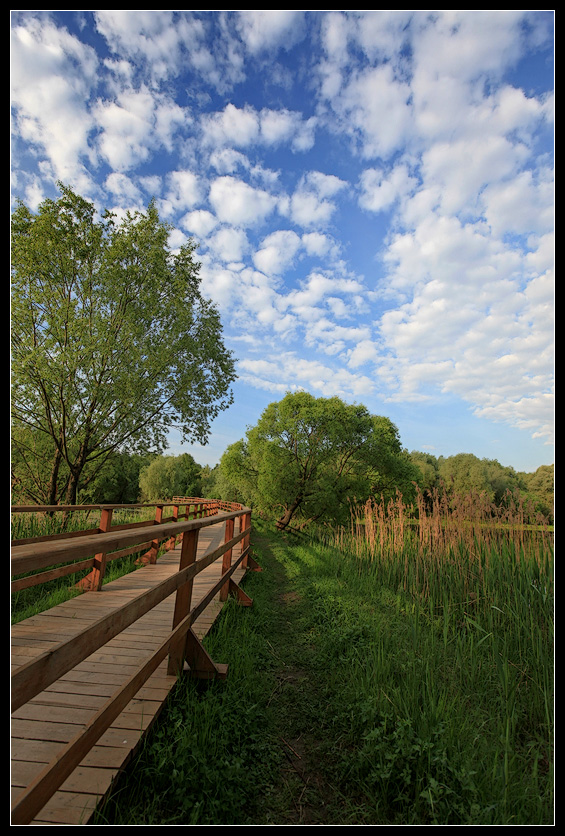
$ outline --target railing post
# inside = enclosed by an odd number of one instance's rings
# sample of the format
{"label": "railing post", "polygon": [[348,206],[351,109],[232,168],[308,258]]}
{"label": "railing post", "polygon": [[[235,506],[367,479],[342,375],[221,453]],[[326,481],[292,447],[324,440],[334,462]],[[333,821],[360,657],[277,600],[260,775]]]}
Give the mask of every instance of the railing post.
{"label": "railing post", "polygon": [[[188,615],[190,610],[193,584],[193,579],[190,579],[177,590],[173,620],[172,630]],[[179,572],[192,564],[196,561],[199,529],[192,529],[185,532],[183,537],[179,568]],[[168,674],[175,675],[182,671],[185,657],[186,636],[185,635],[171,651],[168,664]]]}
{"label": "railing post", "polygon": [[[176,544],[176,535],[172,535],[168,542],[167,546],[167,550],[170,550],[174,548]],[[172,518],[173,522],[177,522],[179,514],[179,505],[173,505],[173,511]]]}
{"label": "railing post", "polygon": [[[251,524],[251,513],[249,512],[244,515],[244,526],[243,530],[250,528]],[[242,542],[242,549],[244,550],[248,548],[250,544],[250,531],[244,538]],[[242,568],[248,568],[248,555],[246,555],[241,564]]]}
{"label": "railing post", "polygon": [[[94,565],[92,571],[75,586],[81,588],[87,591],[100,591],[102,587],[105,573],[107,552],[103,551],[95,555],[94,560]],[[101,511],[99,527],[99,532],[104,533],[111,529],[113,508],[103,508]]]}
{"label": "railing post", "polygon": [[[228,542],[229,540],[233,538],[234,530],[234,519],[227,519],[225,522],[225,530],[224,543]],[[224,553],[222,561],[222,575],[224,575],[231,566],[232,547]],[[227,600],[229,589],[229,585],[227,582],[220,590],[220,601],[224,602]]]}
{"label": "railing post", "polygon": [[[147,552],[147,556],[149,564],[155,564],[157,560],[158,551],[159,547],[159,540],[157,539],[152,541],[149,551]],[[154,522],[156,525],[162,523],[163,509],[163,505],[157,505],[155,511],[155,518]]]}

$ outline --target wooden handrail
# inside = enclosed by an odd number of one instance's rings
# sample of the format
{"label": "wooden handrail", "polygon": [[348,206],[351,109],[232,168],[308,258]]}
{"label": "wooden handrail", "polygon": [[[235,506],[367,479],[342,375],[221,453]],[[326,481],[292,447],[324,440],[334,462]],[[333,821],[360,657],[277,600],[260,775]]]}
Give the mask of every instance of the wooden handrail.
{"label": "wooden handrail", "polygon": [[[12,548],[12,574],[18,574],[43,568],[54,563],[69,562],[73,557],[83,558],[93,554],[96,550],[103,546],[108,550],[125,546],[138,544],[147,540],[147,531],[127,530],[75,537],[72,541],[52,541],[17,545]],[[194,529],[198,529],[241,516],[241,511],[219,513],[211,517],[173,523],[164,523],[154,526],[151,534],[162,539]],[[252,509],[246,509],[248,513]]]}
{"label": "wooden handrail", "polygon": [[[149,507],[158,509],[186,505],[186,511],[179,516],[189,517],[191,512],[197,522],[207,518],[202,516],[202,512],[214,511],[214,521],[220,521],[215,501],[198,498],[166,503],[139,506],[111,505],[83,506],[12,506],[12,512],[33,511],[68,510],[80,511],[95,508],[101,510],[101,525],[96,529],[43,536],[14,541],[12,545],[12,575],[18,575],[51,567],[55,564],[71,563],[72,559],[91,558],[91,564],[70,565],[67,569],[63,568],[48,576],[34,580],[33,576],[13,582],[12,589],[16,590],[49,580],[53,577],[76,572],[95,565],[94,555],[136,545],[147,546],[148,534],[147,529],[151,526],[150,558],[150,563],[155,561],[159,542],[182,534],[185,528],[163,529],[166,524],[182,525],[175,516],[160,523],[146,521],[110,526],[106,532],[102,520],[105,513],[115,508]],[[111,560],[133,553],[130,548],[119,553],[107,555]],[[122,532],[130,532],[132,536],[115,537]],[[64,541],[72,541],[66,549]]]}
{"label": "wooden handrail", "polygon": [[11,710],[15,711],[121,632],[195,576],[245,537],[249,532],[244,531],[212,552],[206,555],[191,566],[167,579],[149,591],[139,595],[117,612],[113,612],[99,620],[72,638],[47,651],[16,670],[11,676]]}

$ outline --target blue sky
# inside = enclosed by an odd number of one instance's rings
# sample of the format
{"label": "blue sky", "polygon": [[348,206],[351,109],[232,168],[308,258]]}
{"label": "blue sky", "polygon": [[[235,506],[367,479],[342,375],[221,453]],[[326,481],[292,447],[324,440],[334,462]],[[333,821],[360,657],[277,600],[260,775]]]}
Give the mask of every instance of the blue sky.
{"label": "blue sky", "polygon": [[554,220],[553,10],[325,11],[25,10],[12,12],[12,194],[34,210],[45,197],[56,197],[59,179],[104,210],[143,209],[154,196],[162,218],[175,226],[170,242],[173,249],[191,237],[197,240],[203,291],[221,310],[225,342],[238,360],[234,404],[215,421],[206,448],[182,446],[173,435],[169,453],[191,452],[200,464],[217,464],[227,445],[241,438],[269,403],[296,389],[364,404],[375,414],[387,416],[397,425],[403,447],[445,456],[467,451],[525,472],[553,462]]}

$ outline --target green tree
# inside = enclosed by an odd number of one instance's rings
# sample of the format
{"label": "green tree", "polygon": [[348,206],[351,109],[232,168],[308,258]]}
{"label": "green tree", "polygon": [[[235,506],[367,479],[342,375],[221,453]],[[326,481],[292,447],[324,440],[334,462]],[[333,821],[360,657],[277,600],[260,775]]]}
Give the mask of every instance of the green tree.
{"label": "green tree", "polygon": [[551,523],[553,523],[554,517],[554,464],[550,465],[541,465],[534,473],[529,473],[523,472],[518,474],[523,484],[522,494],[527,500],[531,501],[537,511],[546,516]]}
{"label": "green tree", "polygon": [[205,443],[213,417],[232,403],[231,384],[235,378],[234,360],[222,341],[222,329],[218,311],[200,292],[199,264],[193,258],[195,246],[191,240],[174,253],[168,247],[169,226],[161,222],[154,202],[143,212],[128,213],[121,222],[107,211],[98,219],[93,205],[60,184],[61,198],[44,201],[35,215],[20,203],[12,216],[12,431],[19,488],[41,482],[46,502],[75,504],[80,478],[93,478],[113,451],[163,451],[170,427],[177,426],[184,440]]}
{"label": "green tree", "polygon": [[217,483],[219,472],[219,465],[215,465],[212,469],[209,465],[204,465],[200,472],[200,476],[202,487],[202,496],[206,498],[215,498],[220,499],[222,498],[219,491]]}
{"label": "green tree", "polygon": [[153,455],[131,454],[124,452],[118,451],[109,455],[104,464],[95,477],[87,481],[86,487],[80,489],[77,498],[80,504],[99,503],[116,503],[125,504],[138,502],[140,498],[140,472],[154,457]]}
{"label": "green tree", "polygon": [[400,445],[397,428],[386,418],[371,415],[364,406],[346,404],[338,398],[316,398],[305,392],[298,392],[268,406],[255,427],[248,430],[246,438],[229,447],[220,461],[220,471],[227,483],[241,494],[242,499],[261,511],[276,515],[278,529],[285,529],[295,517],[304,523],[321,519],[343,522],[349,515],[350,503],[364,501],[372,494],[392,491],[397,487],[408,488],[416,472]]}
{"label": "green tree", "polygon": [[409,455],[410,461],[418,468],[417,483],[423,492],[429,495],[438,485],[438,463],[436,458],[430,454],[418,451],[412,451]]}
{"label": "green tree", "polygon": [[149,502],[170,499],[174,496],[201,496],[202,489],[201,474],[201,468],[189,453],[178,456],[158,456],[140,472],[139,481],[142,499]]}

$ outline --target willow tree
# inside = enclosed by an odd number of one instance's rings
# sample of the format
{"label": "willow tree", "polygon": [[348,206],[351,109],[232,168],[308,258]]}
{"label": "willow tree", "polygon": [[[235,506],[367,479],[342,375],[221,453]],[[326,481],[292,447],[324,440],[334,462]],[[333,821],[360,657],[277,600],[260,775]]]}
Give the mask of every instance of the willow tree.
{"label": "willow tree", "polygon": [[348,405],[338,398],[316,398],[307,392],[297,392],[268,405],[256,425],[248,430],[246,439],[238,441],[227,449],[220,463],[220,470],[228,482],[244,491],[246,500],[259,510],[275,515],[277,528],[284,529],[295,519],[303,526],[309,521],[324,520],[342,522],[348,519],[351,505],[399,488],[406,490],[418,473],[401,446],[396,426],[386,417],[371,415],[363,405]]}
{"label": "willow tree", "polygon": [[61,184],[58,200],[45,200],[34,214],[21,202],[12,215],[12,411],[13,467],[23,495],[27,485],[34,487],[36,501],[76,503],[77,486],[94,474],[113,450],[164,450],[169,431],[176,426],[184,441],[206,443],[213,418],[232,403],[231,385],[235,377],[233,358],[223,343],[221,321],[216,307],[201,294],[199,271],[192,240],[173,253],[167,245],[171,228],[160,220],[154,201],[145,212],[129,213],[120,221],[108,211],[98,217],[93,205]]}

